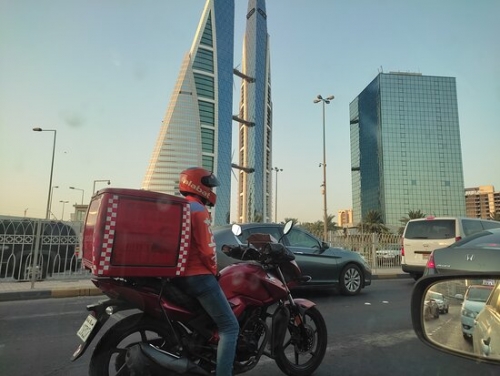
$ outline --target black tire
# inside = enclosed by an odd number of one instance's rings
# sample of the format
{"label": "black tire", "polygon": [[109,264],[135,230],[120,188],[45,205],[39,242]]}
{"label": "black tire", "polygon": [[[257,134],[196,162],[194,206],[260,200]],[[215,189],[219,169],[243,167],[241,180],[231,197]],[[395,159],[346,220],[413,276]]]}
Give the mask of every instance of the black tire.
{"label": "black tire", "polygon": [[[140,313],[125,317],[109,329],[101,338],[96,346],[91,358],[89,369],[89,376],[113,376],[125,363],[125,357],[127,349],[133,345],[140,342],[156,344],[166,350],[165,342],[172,344],[173,336],[170,328],[167,327],[165,322],[153,319]],[[130,374],[123,371],[119,374],[125,376]]]}
{"label": "black tire", "polygon": [[[294,317],[292,316],[288,325],[288,330],[283,345],[277,349],[275,361],[282,372],[291,376],[309,376],[317,369],[322,362],[327,348],[327,331],[324,319],[319,311],[316,307],[311,307],[305,311],[303,318],[304,322],[302,328],[296,325]],[[307,334],[300,334],[304,332]]]}
{"label": "black tire", "polygon": [[348,264],[342,271],[339,278],[340,294],[350,296],[356,295],[360,293],[363,285],[363,276],[360,267],[354,264]]}

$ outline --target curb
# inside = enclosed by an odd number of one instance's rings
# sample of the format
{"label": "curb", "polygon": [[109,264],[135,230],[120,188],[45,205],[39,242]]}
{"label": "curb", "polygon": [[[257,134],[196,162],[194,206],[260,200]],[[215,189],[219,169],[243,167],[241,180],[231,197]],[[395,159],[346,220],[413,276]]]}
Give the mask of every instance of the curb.
{"label": "curb", "polygon": [[24,291],[6,292],[0,293],[0,302],[12,301],[25,300],[30,300],[50,298],[64,298],[69,297],[92,296],[96,296],[104,294],[98,288],[94,288],[75,288],[44,290],[28,291]]}
{"label": "curb", "polygon": [[[0,302],[41,299],[52,298],[82,297],[85,296],[96,296],[103,295],[102,291],[96,287],[71,287],[67,288],[58,288],[38,290],[24,291],[0,292]],[[408,275],[410,274],[403,273],[399,274],[379,274],[372,275],[372,280],[403,279],[407,279],[412,278]]]}
{"label": "curb", "polygon": [[405,274],[388,274],[372,275],[372,280],[383,279],[407,279],[412,277],[408,274],[404,273]]}

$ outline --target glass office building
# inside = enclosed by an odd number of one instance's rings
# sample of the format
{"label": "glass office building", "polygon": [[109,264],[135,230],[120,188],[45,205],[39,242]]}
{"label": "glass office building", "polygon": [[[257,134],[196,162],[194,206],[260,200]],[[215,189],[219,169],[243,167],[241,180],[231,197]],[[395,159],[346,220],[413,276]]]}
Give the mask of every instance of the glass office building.
{"label": "glass office building", "polygon": [[269,36],[267,32],[267,14],[264,0],[249,0],[246,18],[246,27],[243,44],[241,96],[238,117],[234,120],[239,121],[239,141],[238,148],[239,168],[238,183],[238,222],[268,222],[272,220],[272,162],[271,158],[272,124],[271,82],[270,69]]}
{"label": "glass office building", "polygon": [[234,32],[234,0],[207,0],[191,49],[185,57],[166,113],[161,126],[159,135],[142,185],[143,189],[178,195],[179,173],[186,168],[194,166],[201,166],[215,173],[221,183],[217,190],[217,203],[212,212],[213,225],[229,224],[231,191],[232,114]]}
{"label": "glass office building", "polygon": [[410,210],[419,210],[428,215],[443,216],[465,216],[464,184],[457,99],[455,78],[430,76],[410,73],[380,73],[350,104],[351,169],[354,225],[359,224],[370,210],[376,210],[381,213],[386,225],[393,228],[401,227],[400,219],[407,216]]}

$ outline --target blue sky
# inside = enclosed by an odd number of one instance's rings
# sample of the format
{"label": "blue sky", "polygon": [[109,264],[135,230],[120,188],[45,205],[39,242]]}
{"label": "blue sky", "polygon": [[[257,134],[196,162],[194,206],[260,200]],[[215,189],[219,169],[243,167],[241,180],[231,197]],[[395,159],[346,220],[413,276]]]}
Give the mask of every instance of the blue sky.
{"label": "blue sky", "polygon": [[[109,179],[112,187],[140,188],[184,55],[190,48],[205,2],[201,0],[0,0],[0,204],[0,215],[44,217],[48,194],[53,132],[32,132],[33,127],[58,130],[53,178],[54,194],[52,211],[59,219],[62,214],[62,201],[67,201],[64,218],[68,219],[72,204],[81,202],[82,191],[68,189],[73,186],[84,190],[86,203],[91,197],[94,180]],[[268,30],[271,40],[272,91],[274,111],[273,165],[283,169],[278,175],[278,221],[290,216],[303,221],[321,220],[323,213],[321,187],[322,179],[322,108],[312,100],[319,94],[336,96],[326,110],[328,212],[336,216],[339,209],[351,208],[349,104],[380,72],[397,71],[456,77],[465,186],[492,185],[500,191],[500,124],[497,113],[500,108],[500,21],[500,2],[496,0],[316,0],[269,0],[267,4]],[[240,66],[247,0],[236,0],[235,66]],[[240,81],[235,77],[233,102],[237,107]],[[107,186],[99,181],[95,189]]]}

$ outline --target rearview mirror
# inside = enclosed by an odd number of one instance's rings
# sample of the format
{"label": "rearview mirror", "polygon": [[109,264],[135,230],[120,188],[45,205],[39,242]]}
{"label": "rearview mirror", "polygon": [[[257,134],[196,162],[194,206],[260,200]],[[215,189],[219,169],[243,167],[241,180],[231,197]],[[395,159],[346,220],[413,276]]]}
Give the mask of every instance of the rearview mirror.
{"label": "rearview mirror", "polygon": [[411,309],[413,326],[416,333],[423,342],[435,349],[466,358],[500,364],[500,273],[494,274],[476,274],[446,275],[440,275],[421,278],[415,285],[412,294]]}

